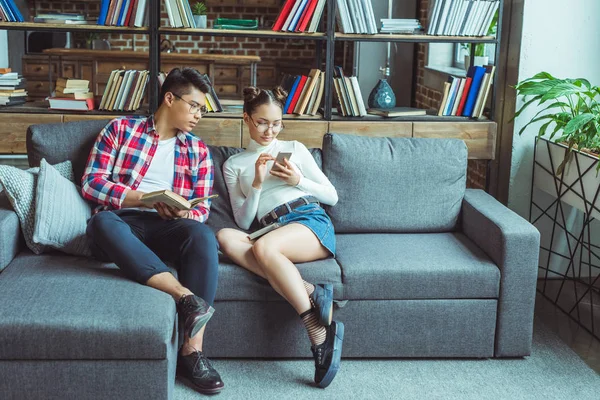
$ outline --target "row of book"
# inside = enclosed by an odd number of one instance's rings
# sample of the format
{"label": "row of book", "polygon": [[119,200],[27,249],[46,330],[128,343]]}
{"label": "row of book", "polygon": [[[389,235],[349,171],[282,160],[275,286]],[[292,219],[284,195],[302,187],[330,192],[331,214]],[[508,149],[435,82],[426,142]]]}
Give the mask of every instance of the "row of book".
{"label": "row of book", "polygon": [[95,19],[86,19],[85,15],[76,13],[60,13],[52,12],[50,13],[39,13],[34,17],[33,21],[37,23],[67,24],[94,24],[96,23]]}
{"label": "row of book", "polygon": [[49,105],[48,109],[55,110],[73,110],[84,111],[93,110],[95,107],[93,93],[89,91],[89,80],[80,79],[64,78],[57,78],[53,96],[47,98]]}
{"label": "row of book", "polygon": [[338,103],[338,112],[343,116],[350,116],[361,117],[367,115],[367,111],[365,107],[362,94],[359,85],[358,80],[356,76],[345,76],[341,67],[337,66],[334,69],[334,87]]}
{"label": "row of book", "polygon": [[287,0],[281,10],[272,28],[273,31],[279,31],[300,32],[313,33],[317,31],[325,8],[326,0]]}
{"label": "row of book", "polygon": [[295,76],[287,74],[282,78],[281,84],[282,88],[286,90],[288,94],[284,107],[284,114],[312,115],[316,115],[320,106],[324,91],[325,79],[324,72],[318,69],[310,69],[308,76],[300,75]]}
{"label": "row of book", "polygon": [[165,0],[165,6],[170,26],[174,28],[196,28],[196,26],[191,9],[190,5],[188,0]]}
{"label": "row of book", "polygon": [[97,20],[97,25],[140,27],[147,26],[149,14],[147,10],[146,0],[101,0],[99,16]]}
{"label": "row of book", "polygon": [[438,114],[440,116],[464,116],[474,118],[481,118],[491,87],[494,78],[495,66],[491,65],[484,66],[471,66],[465,78],[450,76],[447,82],[444,82],[443,97]]}
{"label": "row of book", "polygon": [[20,11],[16,5],[14,0],[0,0],[0,20],[7,22],[24,22],[24,19]]}
{"label": "row of book", "polygon": [[[216,93],[212,84],[212,82],[209,86],[209,92],[205,94],[206,102],[206,106],[209,112],[222,112],[223,108],[221,102]],[[159,88],[163,88],[161,87],[166,79],[167,74],[163,72],[159,72],[158,78]],[[207,74],[203,74],[206,79],[210,82],[210,79]]]}
{"label": "row of book", "polygon": [[371,0],[336,0],[336,20],[339,30],[343,33],[368,34],[378,34],[377,27],[372,5]]}
{"label": "row of book", "polygon": [[140,106],[146,90],[149,76],[149,71],[145,70],[113,70],[110,75],[103,95],[99,106],[99,110],[114,111],[132,111],[137,110]]}
{"label": "row of book", "polygon": [[25,103],[27,95],[26,86],[26,80],[18,72],[12,72],[10,68],[0,68],[0,106],[6,106],[17,105]]}
{"label": "row of book", "polygon": [[422,28],[422,26],[418,19],[381,19],[381,26],[380,33],[391,33],[412,34],[416,31],[420,31]]}
{"label": "row of book", "polygon": [[499,0],[436,0],[429,17],[428,34],[433,35],[474,36],[482,36],[486,35],[497,11],[500,3]]}

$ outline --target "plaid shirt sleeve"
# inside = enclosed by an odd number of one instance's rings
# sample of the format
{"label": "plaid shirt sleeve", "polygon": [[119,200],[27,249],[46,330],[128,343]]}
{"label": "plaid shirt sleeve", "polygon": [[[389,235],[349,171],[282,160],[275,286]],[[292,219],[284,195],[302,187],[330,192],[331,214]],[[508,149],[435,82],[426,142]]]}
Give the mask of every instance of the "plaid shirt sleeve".
{"label": "plaid shirt sleeve", "polygon": [[[212,157],[208,149],[208,147],[204,145],[197,150],[202,158],[200,161],[197,174],[198,178],[194,187],[193,198],[205,197],[212,194],[214,179],[214,167]],[[204,223],[209,217],[210,204],[211,200],[209,199],[200,203],[190,211],[189,218]]]}
{"label": "plaid shirt sleeve", "polygon": [[118,143],[119,121],[114,119],[102,130],[98,136],[89,156],[82,180],[82,194],[84,198],[105,206],[111,206],[115,209],[120,209],[125,198],[128,187],[121,183],[116,183],[109,180],[118,150]]}

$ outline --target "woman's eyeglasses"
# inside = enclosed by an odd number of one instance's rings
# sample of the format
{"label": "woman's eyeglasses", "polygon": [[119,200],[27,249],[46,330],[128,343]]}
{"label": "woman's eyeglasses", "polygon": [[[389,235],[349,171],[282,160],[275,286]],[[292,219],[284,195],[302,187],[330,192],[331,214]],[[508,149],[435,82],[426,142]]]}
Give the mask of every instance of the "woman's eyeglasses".
{"label": "woman's eyeglasses", "polygon": [[191,106],[190,107],[189,112],[191,114],[196,114],[200,111],[201,116],[206,114],[208,111],[207,107],[203,105],[202,106],[194,103],[191,103],[187,101],[178,95],[173,93],[173,96],[186,103]]}
{"label": "woman's eyeglasses", "polygon": [[282,122],[277,122],[273,124],[263,123],[256,123],[252,117],[250,117],[254,125],[259,133],[263,133],[267,131],[270,127],[272,130],[272,132],[276,134],[280,132],[284,127],[284,126]]}

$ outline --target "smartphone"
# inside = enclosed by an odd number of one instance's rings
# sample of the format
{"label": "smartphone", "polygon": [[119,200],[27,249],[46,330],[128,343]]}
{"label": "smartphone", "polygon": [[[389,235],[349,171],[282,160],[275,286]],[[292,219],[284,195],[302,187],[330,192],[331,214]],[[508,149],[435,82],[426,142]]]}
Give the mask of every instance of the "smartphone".
{"label": "smartphone", "polygon": [[[292,155],[292,152],[279,152],[276,158],[276,162],[280,164],[285,165],[284,162],[284,158],[288,160],[289,161]],[[274,162],[272,169],[276,171],[280,169],[279,168]]]}

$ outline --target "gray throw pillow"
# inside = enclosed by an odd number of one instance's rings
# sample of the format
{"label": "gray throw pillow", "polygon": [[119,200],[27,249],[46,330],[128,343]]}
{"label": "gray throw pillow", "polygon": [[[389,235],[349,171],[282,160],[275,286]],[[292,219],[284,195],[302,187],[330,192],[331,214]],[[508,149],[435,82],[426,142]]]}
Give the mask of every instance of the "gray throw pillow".
{"label": "gray throw pillow", "polygon": [[91,256],[91,252],[86,232],[87,221],[91,216],[91,207],[82,197],[78,188],[74,183],[64,177],[51,165],[45,159],[41,159],[36,191],[35,208],[35,223],[33,237],[35,243],[49,246],[53,248],[72,255]]}
{"label": "gray throw pillow", "polygon": [[[46,246],[34,242],[33,238],[35,218],[35,197],[37,178],[39,172],[39,168],[33,168],[26,170],[22,170],[12,166],[0,165],[0,182],[3,186],[11,204],[19,220],[26,244],[35,254],[41,254],[46,250]],[[70,161],[65,161],[54,166],[59,173],[68,180],[73,180],[73,173]]]}

